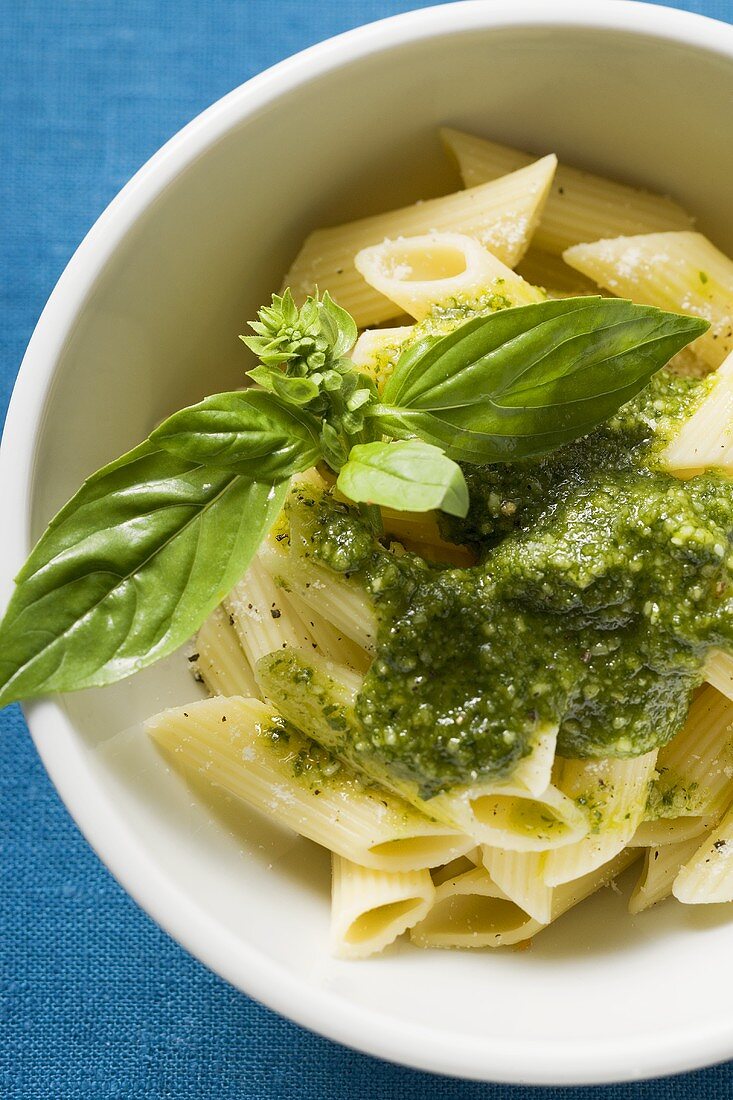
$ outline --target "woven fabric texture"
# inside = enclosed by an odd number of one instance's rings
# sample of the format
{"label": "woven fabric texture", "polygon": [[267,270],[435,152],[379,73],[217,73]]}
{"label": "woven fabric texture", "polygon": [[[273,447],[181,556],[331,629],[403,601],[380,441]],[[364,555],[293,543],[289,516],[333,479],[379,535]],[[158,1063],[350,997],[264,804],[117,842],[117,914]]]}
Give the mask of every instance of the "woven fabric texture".
{"label": "woven fabric texture", "polygon": [[[3,755],[0,781],[0,1096],[7,1100],[266,1100],[497,1100],[501,1097],[555,1098],[711,1100],[733,1095],[733,1068],[724,1066],[673,1079],[598,1089],[514,1089],[433,1077],[383,1063],[339,1047],[281,1019],[215,978],[162,933],[119,888],[78,834],[43,771],[17,707],[0,714]],[[46,298],[80,238],[134,170],[193,115],[236,85],[280,59],[320,39],[367,21],[422,6],[418,0],[91,0],[4,0],[0,22],[0,422],[3,418],[22,353]],[[733,0],[690,0],[674,5],[733,22]]]}

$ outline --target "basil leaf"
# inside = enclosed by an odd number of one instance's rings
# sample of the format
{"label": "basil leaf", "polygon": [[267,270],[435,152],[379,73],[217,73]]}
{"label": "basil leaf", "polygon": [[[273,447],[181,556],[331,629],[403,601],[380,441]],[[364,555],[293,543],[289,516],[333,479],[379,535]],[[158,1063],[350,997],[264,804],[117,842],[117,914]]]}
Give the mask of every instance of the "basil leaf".
{"label": "basil leaf", "polygon": [[465,517],[469,504],[468,491],[461,468],[436,447],[415,438],[401,442],[389,443],[375,442],[354,446],[338,476],[337,485],[340,491],[356,502],[380,505],[398,510],[422,512],[438,508],[453,515]]}
{"label": "basil leaf", "polygon": [[250,378],[269,392],[279,396],[286,404],[303,407],[319,397],[319,386],[309,378],[284,374],[281,369],[261,365],[246,372]]}
{"label": "basil leaf", "polygon": [[326,291],[320,303],[321,313],[321,331],[328,341],[333,358],[337,359],[350,351],[358,338],[358,329],[351,315],[344,309],[336,304]]}
{"label": "basil leaf", "polygon": [[302,410],[289,407],[267,392],[254,390],[215,394],[170,416],[151,435],[151,441],[170,453],[192,462],[231,469],[259,480],[279,480],[315,465],[322,455],[319,441],[320,421]]}
{"label": "basil leaf", "polygon": [[584,297],[532,304],[473,319],[448,335],[419,342],[401,356],[384,390],[383,403],[367,409],[383,432],[403,437],[415,434],[444,448],[453,459],[478,462],[510,461],[544,453],[589,432],[643,388],[654,373],[687,344],[708,328],[706,321],[616,299]]}
{"label": "basil leaf", "polygon": [[288,481],[273,488],[227,470],[214,469],[184,461],[147,441],[89,478],[71,501],[54,518],[17,577],[16,587],[0,629],[0,705],[41,693],[72,690],[115,682],[173,651],[192,634],[242,575],[284,502]]}

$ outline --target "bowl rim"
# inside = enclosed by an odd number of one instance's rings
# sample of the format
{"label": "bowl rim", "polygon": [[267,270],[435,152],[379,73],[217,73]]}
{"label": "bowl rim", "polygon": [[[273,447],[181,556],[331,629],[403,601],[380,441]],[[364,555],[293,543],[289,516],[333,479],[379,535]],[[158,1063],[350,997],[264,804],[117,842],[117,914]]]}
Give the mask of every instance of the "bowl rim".
{"label": "bowl rim", "polygon": [[[114,805],[106,801],[67,715],[54,699],[44,699],[23,708],[36,748],[55,787],[85,838],[121,885],[150,917],[197,959],[241,991],[293,1021],[346,1046],[416,1069],[480,1080],[519,1084],[590,1084],[632,1080],[685,1071],[718,1062],[733,1055],[733,1016],[661,1035],[586,1042],[579,1048],[549,1040],[528,1050],[527,1041],[446,1035],[363,1008],[292,974],[220,926],[188,895],[164,877]],[[0,490],[9,518],[1,555],[0,595],[8,597],[14,575],[30,549],[30,520],[38,438],[56,365],[77,318],[114,251],[146,209],[175,177],[234,127],[286,93],[371,54],[393,49],[407,43],[479,29],[523,26],[580,28],[676,42],[733,60],[733,26],[690,12],[628,0],[598,0],[589,10],[583,0],[557,0],[550,10],[543,0],[462,0],[389,17],[330,38],[274,65],[220,99],[185,126],[142,166],[103,212],[74,253],[45,306],[26,351],[10,401],[0,452]]]}

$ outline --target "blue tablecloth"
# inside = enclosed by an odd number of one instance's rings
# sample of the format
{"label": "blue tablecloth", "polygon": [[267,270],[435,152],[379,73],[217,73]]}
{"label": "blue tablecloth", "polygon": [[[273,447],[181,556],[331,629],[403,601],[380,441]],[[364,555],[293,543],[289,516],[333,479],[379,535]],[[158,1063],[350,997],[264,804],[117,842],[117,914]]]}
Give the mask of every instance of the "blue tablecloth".
{"label": "blue tablecloth", "polygon": [[[338,1047],[283,1020],[228,987],[170,941],[118,887],[76,831],[38,761],[17,707],[0,714],[3,756],[0,772],[0,999],[0,1095],[7,1100],[199,1100],[287,1100],[391,1100],[478,1100],[528,1094],[538,1097],[721,1098],[733,1095],[733,1068],[728,1066],[668,1080],[596,1090],[517,1090],[437,1078],[382,1063]],[[92,0],[6,0],[0,8],[0,289],[3,307],[0,328],[0,415],[3,419],[15,374],[38,314],[76,244],[124,182],[176,130],[209,103],[270,64],[320,39],[370,20],[424,5],[416,0]],[[733,22],[733,0],[689,0],[674,5]]]}

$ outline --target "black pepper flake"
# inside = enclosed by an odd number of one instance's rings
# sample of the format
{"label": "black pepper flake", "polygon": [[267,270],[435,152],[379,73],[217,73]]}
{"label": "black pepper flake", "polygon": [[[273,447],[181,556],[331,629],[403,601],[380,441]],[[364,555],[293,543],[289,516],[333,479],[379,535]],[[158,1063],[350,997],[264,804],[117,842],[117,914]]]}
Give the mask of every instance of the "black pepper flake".
{"label": "black pepper flake", "polygon": [[562,196],[565,192],[563,187],[561,186],[559,187],[558,188],[558,194]]}
{"label": "black pepper flake", "polygon": [[275,538],[277,542],[280,542],[288,537],[286,533],[281,533],[277,535],[276,534]]}
{"label": "black pepper flake", "polygon": [[276,608],[271,608],[270,612],[273,619],[277,619],[280,618],[282,613],[280,609]]}
{"label": "black pepper flake", "polygon": [[656,861],[659,857],[659,852],[655,850],[654,855],[654,861]]}
{"label": "black pepper flake", "polygon": [[190,662],[194,662],[199,660],[200,654],[197,652],[192,654],[188,657],[188,661]]}
{"label": "black pepper flake", "polygon": [[183,716],[187,718],[189,717],[189,714],[187,712],[183,712]]}
{"label": "black pepper flake", "polygon": [[718,852],[726,847],[726,840],[722,839],[719,839],[714,842],[713,846]]}
{"label": "black pepper flake", "polygon": [[222,723],[226,723],[227,719],[226,715],[223,715],[221,719]]}
{"label": "black pepper flake", "polygon": [[230,612],[229,617],[229,624],[234,627],[235,622],[234,617]]}

